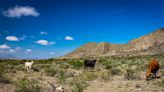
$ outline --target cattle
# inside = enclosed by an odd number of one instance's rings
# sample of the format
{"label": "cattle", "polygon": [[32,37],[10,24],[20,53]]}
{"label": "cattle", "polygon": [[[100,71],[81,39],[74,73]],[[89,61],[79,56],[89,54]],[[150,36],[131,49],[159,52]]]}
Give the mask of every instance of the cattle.
{"label": "cattle", "polygon": [[154,78],[158,78],[156,75],[156,74],[159,69],[159,63],[156,59],[152,59],[149,63],[148,65],[148,69],[146,73],[146,80],[149,80],[152,76]]}
{"label": "cattle", "polygon": [[32,70],[31,69],[31,68],[33,64],[33,61],[29,62],[25,62],[25,68],[27,72]]}
{"label": "cattle", "polygon": [[48,92],[65,92],[64,89],[64,87],[63,86],[55,87],[57,86],[53,83],[47,82],[49,83],[51,87],[50,86],[50,91]]}
{"label": "cattle", "polygon": [[91,67],[89,68],[94,68],[96,63],[96,60],[84,60],[84,69],[88,68]]}
{"label": "cattle", "polygon": [[31,67],[31,69],[35,72],[39,72],[39,69],[34,67]]}

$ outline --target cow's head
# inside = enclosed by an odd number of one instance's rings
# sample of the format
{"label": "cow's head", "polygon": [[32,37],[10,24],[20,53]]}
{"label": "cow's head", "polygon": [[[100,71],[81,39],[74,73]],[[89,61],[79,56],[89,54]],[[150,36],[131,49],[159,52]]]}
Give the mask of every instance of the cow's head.
{"label": "cow's head", "polygon": [[151,79],[149,78],[151,78],[153,74],[151,73],[147,73],[146,76],[146,78],[145,78],[147,81]]}

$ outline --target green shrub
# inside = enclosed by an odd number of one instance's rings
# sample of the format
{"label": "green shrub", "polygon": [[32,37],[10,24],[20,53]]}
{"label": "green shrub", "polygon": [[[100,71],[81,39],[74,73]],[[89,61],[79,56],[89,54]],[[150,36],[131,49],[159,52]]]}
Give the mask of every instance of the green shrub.
{"label": "green shrub", "polygon": [[46,68],[45,71],[46,75],[49,76],[53,76],[57,73],[57,69],[56,71],[55,69],[50,67],[51,68]]}
{"label": "green shrub", "polygon": [[111,80],[111,73],[108,71],[104,71],[106,72],[102,72],[100,76],[103,80]]}
{"label": "green shrub", "polygon": [[117,68],[111,68],[110,71],[111,71],[111,75],[119,75],[121,72],[121,70]]}
{"label": "green shrub", "polygon": [[112,62],[111,62],[106,59],[102,59],[101,61],[100,59],[100,63],[105,66],[106,69],[111,69],[112,67]]}
{"label": "green shrub", "polygon": [[67,69],[70,67],[67,63],[62,63],[60,66],[60,68]]}
{"label": "green shrub", "polygon": [[4,72],[5,68],[4,70],[4,65],[0,64],[0,76],[2,76]]}
{"label": "green shrub", "polygon": [[9,79],[3,76],[4,74],[5,72],[6,74],[5,70],[6,70],[4,66],[5,65],[0,64],[0,83],[10,83]]}
{"label": "green shrub", "polygon": [[41,60],[35,60],[35,64],[51,64],[57,60],[54,59],[45,59]]}
{"label": "green shrub", "polygon": [[128,80],[140,79],[138,78],[140,78],[136,70],[132,70],[131,68],[127,68],[125,71],[124,78]]}
{"label": "green shrub", "polygon": [[83,92],[84,88],[85,90],[88,85],[85,81],[81,80],[76,80],[70,83],[73,87],[72,92]]}
{"label": "green shrub", "polygon": [[72,60],[68,62],[69,64],[73,66],[73,68],[77,69],[81,69],[79,68],[83,67],[84,63],[83,60]]}
{"label": "green shrub", "polygon": [[57,79],[58,78],[60,83],[62,84],[65,83],[66,78],[65,75],[65,71],[64,70],[60,70],[57,75]]}
{"label": "green shrub", "polygon": [[65,73],[65,77],[70,78],[71,77],[75,77],[76,72],[72,71],[69,71]]}
{"label": "green shrub", "polygon": [[18,83],[15,91],[18,92],[40,92],[41,90],[41,89],[37,84],[35,81],[30,81],[26,79],[23,79],[18,82],[20,83]]}
{"label": "green shrub", "polygon": [[85,74],[83,74],[83,76],[84,80],[89,81],[91,81],[98,77],[98,74],[94,72],[85,72]]}
{"label": "green shrub", "polygon": [[3,62],[7,63],[5,64],[8,65],[6,64],[11,65],[15,65],[13,66],[18,65],[26,63],[22,60],[8,60]]}

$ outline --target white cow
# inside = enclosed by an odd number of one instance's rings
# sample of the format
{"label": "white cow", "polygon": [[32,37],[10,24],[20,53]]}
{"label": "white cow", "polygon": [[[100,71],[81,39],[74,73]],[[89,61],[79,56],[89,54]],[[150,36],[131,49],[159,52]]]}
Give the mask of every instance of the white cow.
{"label": "white cow", "polygon": [[64,92],[64,88],[61,86],[59,87],[57,87],[55,91],[60,92]]}
{"label": "white cow", "polygon": [[25,62],[25,68],[27,71],[31,71],[31,68],[33,64],[33,61],[29,62]]}
{"label": "white cow", "polygon": [[64,88],[62,86],[56,87],[57,86],[53,83],[47,82],[51,85],[50,90],[49,92],[64,92]]}

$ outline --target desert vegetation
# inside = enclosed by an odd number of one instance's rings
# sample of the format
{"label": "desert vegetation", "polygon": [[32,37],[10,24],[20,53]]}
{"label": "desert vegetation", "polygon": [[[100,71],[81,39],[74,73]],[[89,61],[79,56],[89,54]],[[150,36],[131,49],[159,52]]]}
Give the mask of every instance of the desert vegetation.
{"label": "desert vegetation", "polygon": [[[109,92],[110,89],[111,91],[112,92],[139,92],[137,91],[146,92],[163,92],[164,90],[164,55],[162,54],[160,55],[144,56],[122,57],[123,56],[117,57],[113,57],[115,56],[97,58],[96,66],[95,66],[93,70],[84,70],[84,60],[80,59],[73,59],[65,60],[55,59],[37,60],[33,60],[33,66],[32,71],[28,72],[26,71],[25,66],[24,67],[25,62],[31,62],[31,60],[0,60],[0,92],[52,92],[52,88],[50,84],[48,83],[53,83],[57,86],[63,86],[65,91],[66,92]],[[145,79],[145,74],[147,69],[147,65],[148,63],[152,58],[156,58],[158,60],[160,64],[160,68],[157,74],[162,78],[154,79],[147,81]],[[37,69],[39,71],[34,71],[33,69]]]}

